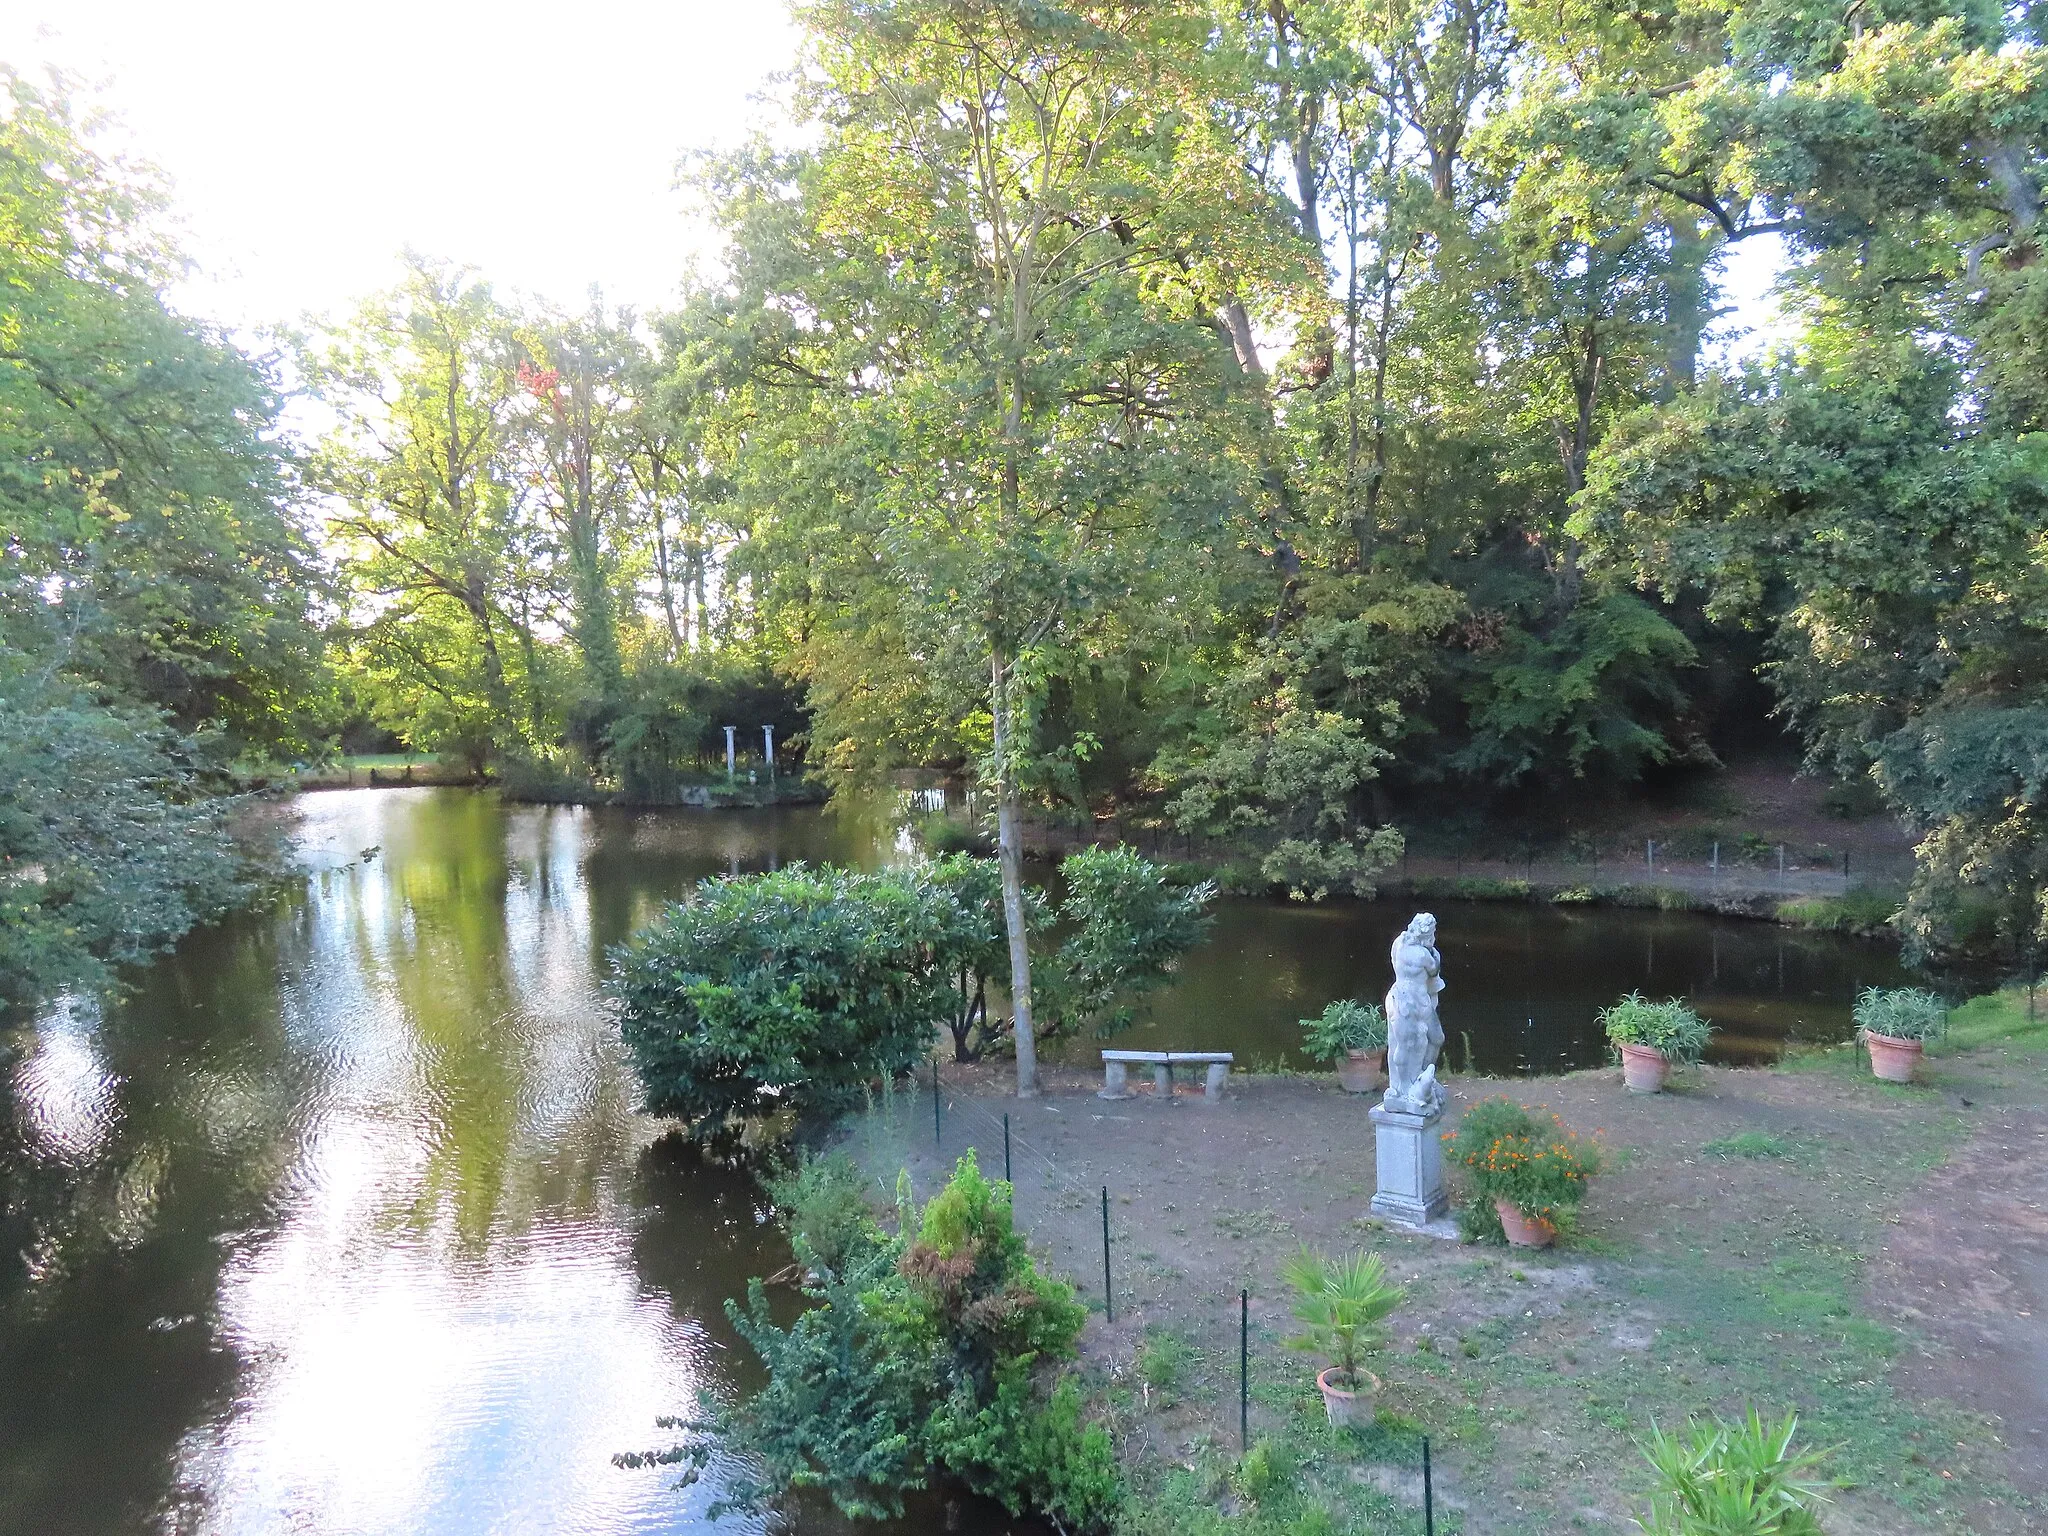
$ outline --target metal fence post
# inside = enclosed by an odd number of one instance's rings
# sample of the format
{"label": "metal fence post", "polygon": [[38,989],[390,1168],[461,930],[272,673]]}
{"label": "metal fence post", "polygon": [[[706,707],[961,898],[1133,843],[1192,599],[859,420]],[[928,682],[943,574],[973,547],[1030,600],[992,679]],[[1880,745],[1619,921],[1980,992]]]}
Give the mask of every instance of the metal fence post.
{"label": "metal fence post", "polygon": [[1425,1509],[1425,1528],[1426,1536],[1434,1536],[1433,1497],[1433,1484],[1429,1438],[1424,1435],[1422,1444],[1423,1458],[1423,1486]]}
{"label": "metal fence post", "polygon": [[1241,1452],[1248,1450],[1248,1289],[1241,1289],[1240,1298],[1240,1430]]}
{"label": "metal fence post", "polygon": [[1105,1289],[1105,1321],[1114,1324],[1113,1297],[1110,1263],[1110,1230],[1109,1197],[1107,1187],[1103,1186],[1102,1197],[1103,1266]]}
{"label": "metal fence post", "polygon": [[935,1140],[935,1147],[942,1144],[940,1083],[938,1058],[934,1056],[932,1064],[932,1096]]}
{"label": "metal fence post", "polygon": [[1014,1183],[1012,1171],[1010,1122],[1010,1115],[1006,1112],[1003,1117],[1004,1143],[1004,1176],[1006,1182]]}

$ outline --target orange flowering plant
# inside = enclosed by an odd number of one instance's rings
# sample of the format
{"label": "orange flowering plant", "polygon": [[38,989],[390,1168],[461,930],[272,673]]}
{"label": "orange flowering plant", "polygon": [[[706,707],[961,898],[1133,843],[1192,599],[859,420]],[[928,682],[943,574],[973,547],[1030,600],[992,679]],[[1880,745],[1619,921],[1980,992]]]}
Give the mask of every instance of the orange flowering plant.
{"label": "orange flowering plant", "polygon": [[1567,1225],[1583,1197],[1587,1180],[1601,1169],[1599,1145],[1567,1128],[1555,1114],[1536,1115],[1503,1096],[1475,1103],[1462,1118],[1456,1131],[1443,1136],[1451,1159],[1466,1170],[1475,1196],[1466,1221],[1482,1237],[1499,1232],[1493,1201],[1504,1199],[1528,1218],[1546,1220],[1559,1227]]}

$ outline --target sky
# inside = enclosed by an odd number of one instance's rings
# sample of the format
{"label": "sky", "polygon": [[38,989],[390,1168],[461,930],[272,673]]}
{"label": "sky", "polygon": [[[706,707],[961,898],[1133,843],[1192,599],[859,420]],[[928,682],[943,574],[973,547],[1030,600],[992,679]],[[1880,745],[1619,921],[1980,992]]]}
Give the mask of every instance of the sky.
{"label": "sky", "polygon": [[757,97],[792,62],[796,39],[779,0],[586,0],[576,5],[464,0],[13,0],[0,7],[0,58],[26,71],[54,63],[83,78],[118,120],[113,142],[168,173],[183,244],[202,270],[173,297],[186,309],[249,330],[337,312],[396,280],[404,248],[476,267],[498,287],[579,308],[596,282],[610,300],[649,310],[669,300],[689,262],[714,248],[674,180],[685,150],[736,145],[775,116]]}
{"label": "sky", "polygon": [[[609,301],[647,311],[664,306],[691,265],[712,258],[716,241],[675,183],[678,160],[690,149],[734,146],[779,120],[763,93],[793,61],[796,38],[780,0],[598,0],[542,6],[521,0],[14,0],[0,7],[0,58],[26,70],[55,64],[82,78],[116,119],[113,141],[168,173],[183,244],[199,271],[171,297],[181,307],[246,332],[347,312],[358,300],[395,282],[403,249],[475,267],[499,289],[579,309],[596,283]],[[1790,328],[1766,295],[1779,261],[1773,243],[1758,240],[1727,253],[1723,295],[1733,310],[1707,337],[1708,363],[1739,359],[1785,338]]]}

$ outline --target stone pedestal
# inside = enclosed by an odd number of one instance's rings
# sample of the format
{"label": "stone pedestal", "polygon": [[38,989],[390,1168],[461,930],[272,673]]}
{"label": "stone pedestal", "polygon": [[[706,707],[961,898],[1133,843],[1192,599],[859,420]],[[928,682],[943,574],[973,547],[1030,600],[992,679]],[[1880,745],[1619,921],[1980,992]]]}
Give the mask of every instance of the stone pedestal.
{"label": "stone pedestal", "polygon": [[1423,1115],[1376,1106],[1369,1112],[1376,1131],[1377,1190],[1370,1207],[1374,1215],[1409,1226],[1426,1227],[1448,1214],[1448,1201],[1444,1191],[1439,1130],[1442,1110]]}

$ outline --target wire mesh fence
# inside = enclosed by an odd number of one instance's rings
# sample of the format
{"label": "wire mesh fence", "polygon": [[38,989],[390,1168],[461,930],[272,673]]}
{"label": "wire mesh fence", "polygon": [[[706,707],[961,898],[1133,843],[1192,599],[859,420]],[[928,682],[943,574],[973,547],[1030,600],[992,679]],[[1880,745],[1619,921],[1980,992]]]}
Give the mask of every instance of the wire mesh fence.
{"label": "wire mesh fence", "polygon": [[[1300,1356],[1284,1347],[1288,1301],[1263,1291],[1259,1276],[1248,1271],[1219,1295],[1190,1295],[1144,1251],[1124,1214],[1133,1183],[1115,1167],[1059,1154],[1031,1126],[1035,1116],[1090,1113],[1089,1101],[1023,1101],[997,1108],[978,1084],[957,1092],[937,1060],[914,1077],[886,1085],[851,1126],[854,1154],[875,1180],[877,1193],[895,1198],[895,1178],[908,1179],[914,1200],[929,1200],[970,1152],[985,1177],[1002,1177],[1011,1189],[1013,1220],[1043,1264],[1067,1277],[1082,1301],[1112,1327],[1122,1321],[1124,1341],[1134,1351],[1143,1347],[1169,1294],[1200,1355],[1233,1368],[1215,1375],[1208,1412],[1228,1441],[1216,1449],[1242,1456],[1300,1407]],[[1373,1462],[1399,1472],[1403,1501],[1413,1506],[1413,1531],[1435,1532],[1437,1511],[1429,1439],[1411,1424],[1375,1424],[1366,1445]],[[1148,1149],[1134,1141],[1131,1156],[1143,1160]]]}

